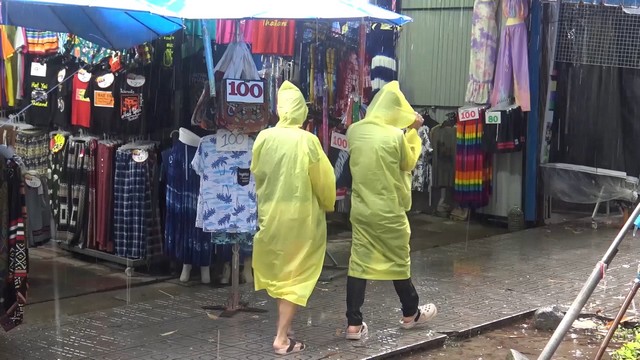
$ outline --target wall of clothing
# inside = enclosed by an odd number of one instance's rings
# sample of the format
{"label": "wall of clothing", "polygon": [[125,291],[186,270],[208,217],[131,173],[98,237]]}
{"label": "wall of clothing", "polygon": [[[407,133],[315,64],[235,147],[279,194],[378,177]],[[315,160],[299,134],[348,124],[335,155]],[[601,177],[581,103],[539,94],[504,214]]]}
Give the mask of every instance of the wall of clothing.
{"label": "wall of clothing", "polygon": [[[23,322],[27,293],[28,259],[28,241],[25,235],[27,231],[26,221],[27,217],[26,211],[24,165],[18,157],[8,153],[7,148],[3,146],[0,157],[0,326],[6,331],[10,331]],[[29,240],[34,241],[31,235]]]}
{"label": "wall of clothing", "polygon": [[[183,265],[182,281],[188,281],[193,266],[201,268],[202,282],[208,282],[209,266],[231,260],[231,245],[239,244],[245,264],[250,262],[257,218],[254,182],[247,173],[251,159],[252,131],[242,132],[221,115],[228,107],[223,97],[225,68],[216,73],[217,97],[210,97],[202,34],[198,22],[187,22],[183,31],[131,49],[107,50],[71,35],[0,26],[4,62],[0,63],[2,112],[19,116],[0,120],[0,142],[15,148],[29,174],[42,180],[37,199],[27,191],[27,201],[47,206],[30,206],[32,227],[28,245],[39,246],[53,239],[67,250],[89,250],[123,260],[151,262],[167,259]],[[237,33],[248,47],[251,59],[247,60],[264,84],[267,121],[259,125],[258,130],[276,122],[275,93],[284,79],[301,83],[311,104],[312,116],[306,127],[329,144],[331,132],[344,133],[350,124],[361,119],[373,92],[396,77],[395,50],[398,28],[377,26],[369,27],[364,62],[360,60],[360,24],[344,22],[325,26],[299,21],[216,21],[210,28],[215,66],[220,65],[234,46]],[[339,176],[341,199],[338,210],[349,212],[350,181],[347,151],[326,145]],[[239,133],[245,137],[242,150],[236,146],[227,151],[219,144],[233,136],[235,142]],[[363,63],[366,69],[365,94],[360,98],[358,77]],[[251,280],[250,266],[245,266],[244,279]]]}

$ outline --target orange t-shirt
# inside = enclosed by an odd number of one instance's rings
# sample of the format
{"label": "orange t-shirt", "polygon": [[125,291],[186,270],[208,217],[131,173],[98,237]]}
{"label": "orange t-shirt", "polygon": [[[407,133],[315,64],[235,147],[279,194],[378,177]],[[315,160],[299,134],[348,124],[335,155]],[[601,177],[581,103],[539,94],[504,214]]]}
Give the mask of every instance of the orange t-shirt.
{"label": "orange t-shirt", "polygon": [[252,53],[256,54],[286,56],[293,56],[295,51],[295,21],[291,20],[255,20],[253,25],[252,34]]}

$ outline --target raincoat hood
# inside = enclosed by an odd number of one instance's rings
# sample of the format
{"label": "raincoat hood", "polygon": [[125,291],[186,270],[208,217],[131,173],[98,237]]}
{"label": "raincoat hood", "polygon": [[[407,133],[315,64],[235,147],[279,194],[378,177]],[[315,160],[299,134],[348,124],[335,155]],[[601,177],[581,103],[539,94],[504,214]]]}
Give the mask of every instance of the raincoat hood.
{"label": "raincoat hood", "polygon": [[309,111],[302,93],[295,85],[288,81],[285,81],[280,88],[278,92],[277,105],[277,109],[279,117],[279,121],[275,127],[279,127],[298,128],[302,126],[307,117]]}
{"label": "raincoat hood", "polygon": [[403,129],[409,127],[416,119],[415,111],[406,99],[400,88],[398,81],[392,81],[384,86],[376,95],[367,109],[366,120],[378,122],[398,128]]}

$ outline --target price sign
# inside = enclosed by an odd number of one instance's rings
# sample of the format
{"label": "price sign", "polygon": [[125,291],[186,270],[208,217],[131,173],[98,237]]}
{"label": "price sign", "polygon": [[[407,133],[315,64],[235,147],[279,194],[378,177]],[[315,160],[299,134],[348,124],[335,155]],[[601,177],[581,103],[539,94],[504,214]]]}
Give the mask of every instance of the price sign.
{"label": "price sign", "polygon": [[495,112],[489,112],[486,114],[486,118],[485,120],[486,124],[501,124],[501,112],[497,111]]}
{"label": "price sign", "polygon": [[226,96],[227,102],[238,103],[262,104],[265,102],[264,95],[264,83],[261,81],[250,81],[227,79],[226,82]]}
{"label": "price sign", "polygon": [[148,159],[149,155],[147,151],[145,150],[139,149],[135,149],[137,150],[133,150],[132,155],[133,160],[138,163],[142,163],[146,161]]}
{"label": "price sign", "polygon": [[216,150],[222,152],[245,151],[250,151],[250,144],[248,135],[240,133],[235,133],[228,131],[222,130],[218,130],[216,137]]}
{"label": "price sign", "polygon": [[64,148],[66,141],[66,139],[64,135],[60,134],[57,134],[51,139],[50,144],[50,150],[54,153],[56,153],[60,151]]}
{"label": "price sign", "polygon": [[479,119],[480,111],[481,110],[477,107],[472,107],[468,108],[460,108],[458,112],[459,116],[459,121],[468,121],[475,120]]}
{"label": "price sign", "polygon": [[41,185],[41,180],[36,176],[34,176],[30,174],[29,174],[25,176],[25,184],[30,187],[33,188],[39,188]]}
{"label": "price sign", "polygon": [[48,76],[47,75],[47,66],[46,64],[42,64],[38,62],[32,62],[31,65],[31,73],[30,71],[31,76],[44,77]]}
{"label": "price sign", "polygon": [[331,139],[331,147],[341,150],[348,151],[348,144],[347,137],[344,135],[336,132],[332,132]]}

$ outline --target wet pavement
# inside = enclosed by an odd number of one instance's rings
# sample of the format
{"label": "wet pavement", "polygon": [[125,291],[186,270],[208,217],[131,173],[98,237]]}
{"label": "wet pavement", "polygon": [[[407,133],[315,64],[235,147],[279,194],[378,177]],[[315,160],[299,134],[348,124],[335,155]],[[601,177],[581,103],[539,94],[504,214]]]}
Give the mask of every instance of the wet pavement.
{"label": "wet pavement", "polygon": [[[358,359],[377,358],[414,350],[420,347],[438,347],[443,345],[448,336],[460,337],[478,333],[530,313],[542,305],[557,304],[568,307],[617,232],[614,228],[601,227],[596,231],[591,229],[590,222],[574,222],[568,225],[558,225],[497,236],[482,240],[460,242],[412,253],[412,269],[415,285],[424,302],[435,302],[439,308],[439,315],[425,330],[403,331],[396,326],[400,316],[399,304],[391,283],[379,282],[369,285],[363,312],[370,328],[369,338],[360,342],[343,341],[344,318],[345,278],[338,278],[329,283],[319,283],[307,309],[299,311],[294,327],[297,339],[306,341],[308,349],[301,354],[283,358],[302,359]],[[201,306],[221,304],[226,301],[228,289],[199,286],[176,286],[155,291],[155,295],[134,300],[132,304],[76,315],[61,315],[59,320],[43,323],[30,322],[0,338],[0,354],[7,354],[12,359],[275,359],[271,351],[276,315],[274,304],[264,293],[254,293],[250,285],[241,286],[243,297],[252,306],[268,310],[266,314],[241,313],[232,318],[217,318],[217,313],[207,314]],[[629,235],[585,311],[613,316],[635,276],[639,258],[640,243]],[[422,234],[414,228],[415,238],[419,240]],[[127,298],[121,290],[120,299]],[[51,305],[50,313],[57,308]]]}

